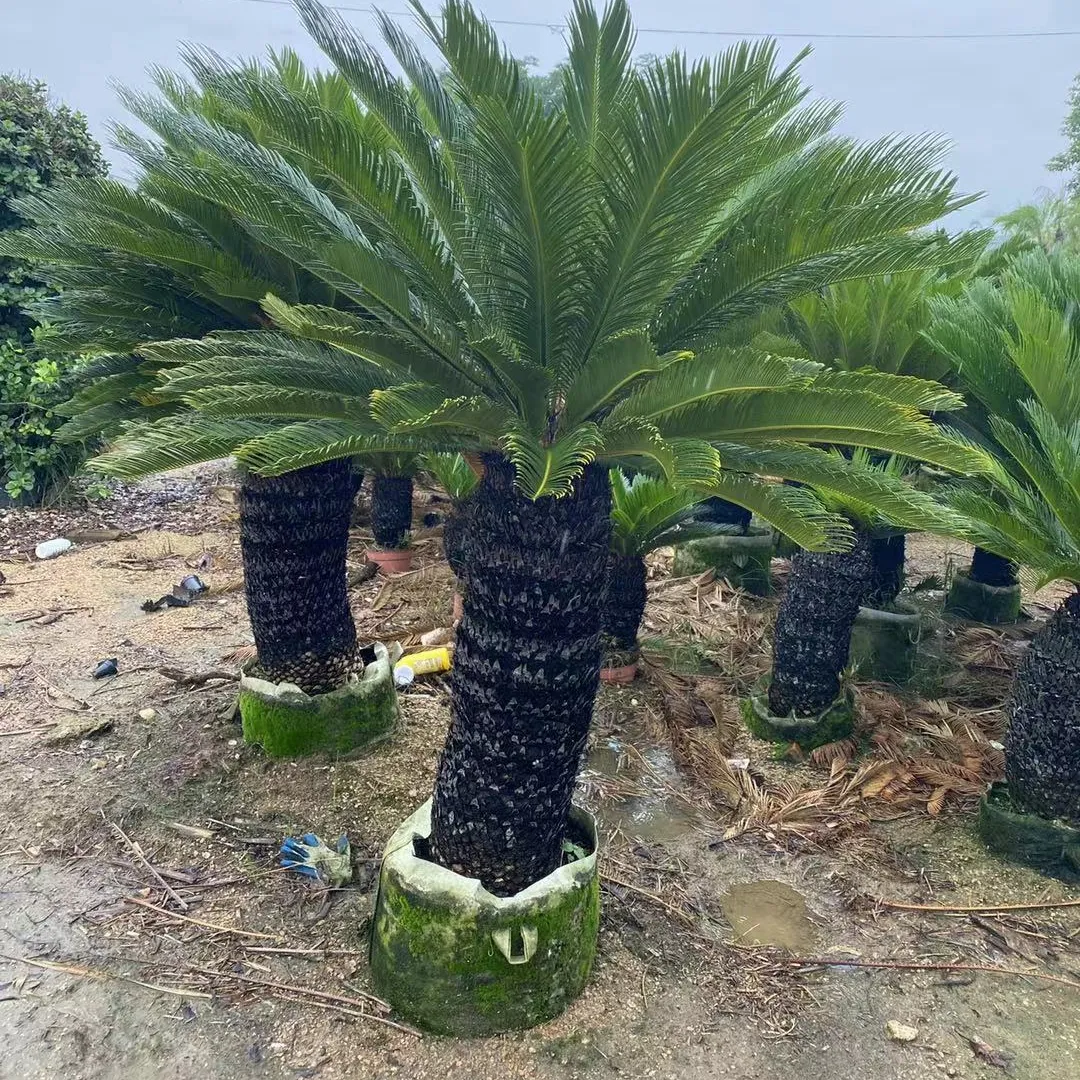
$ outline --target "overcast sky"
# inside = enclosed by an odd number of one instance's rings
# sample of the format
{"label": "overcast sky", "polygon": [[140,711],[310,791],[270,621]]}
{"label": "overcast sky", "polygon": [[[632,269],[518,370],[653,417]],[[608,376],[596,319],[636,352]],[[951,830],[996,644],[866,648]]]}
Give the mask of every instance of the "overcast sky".
{"label": "overcast sky", "polygon": [[[1060,188],[1062,178],[1045,170],[1046,160],[1062,146],[1060,131],[1069,84],[1080,69],[1080,35],[1006,40],[811,40],[814,50],[803,72],[818,94],[846,103],[842,130],[867,139],[889,132],[942,132],[956,144],[949,161],[965,191],[986,191],[986,198],[963,216],[984,220],[1034,196],[1040,188]],[[320,59],[290,7],[245,0],[0,0],[0,71],[13,70],[45,79],[55,96],[86,113],[96,134],[106,143],[106,122],[122,116],[110,85],[115,80],[138,87],[146,84],[145,69],[151,64],[175,65],[179,42],[195,41],[230,56],[260,54],[268,47],[292,46],[313,63]],[[972,33],[1080,30],[1080,4],[1075,0],[890,0],[889,4],[852,0],[759,0],[752,4],[717,3],[704,0],[630,0],[639,31],[637,52],[663,52],[680,47],[693,56],[719,51],[731,38],[671,32],[679,29],[736,31],[747,34]],[[545,70],[558,61],[564,50],[558,29],[500,25],[499,31],[516,55],[535,55]],[[492,19],[559,21],[570,0],[537,4],[534,0],[479,0],[478,6]],[[351,11],[344,15],[366,33],[373,29],[371,15]],[[807,42],[799,36],[781,39],[786,55]],[[384,10],[405,10],[403,0],[385,0]],[[365,0],[336,0],[343,7],[365,7]]]}

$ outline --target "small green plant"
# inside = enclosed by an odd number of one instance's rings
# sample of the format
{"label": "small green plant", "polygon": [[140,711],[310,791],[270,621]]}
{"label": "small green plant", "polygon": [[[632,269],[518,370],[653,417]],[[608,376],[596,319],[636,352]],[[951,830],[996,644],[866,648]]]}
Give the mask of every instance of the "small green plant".
{"label": "small green plant", "polygon": [[81,456],[76,448],[55,442],[51,436],[62,420],[54,411],[69,395],[71,387],[69,378],[57,361],[40,355],[37,348],[24,349],[11,339],[0,341],[0,481],[10,499],[23,500],[40,498],[59,477],[69,474],[78,464]]}

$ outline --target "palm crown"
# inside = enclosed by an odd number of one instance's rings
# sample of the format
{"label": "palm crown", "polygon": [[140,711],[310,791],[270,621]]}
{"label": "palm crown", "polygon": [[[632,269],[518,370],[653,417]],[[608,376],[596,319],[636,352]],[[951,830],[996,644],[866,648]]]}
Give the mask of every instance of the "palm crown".
{"label": "palm crown", "polygon": [[[131,428],[101,466],[127,476],[233,449],[253,469],[271,474],[355,453],[496,448],[514,462],[519,489],[533,497],[563,494],[592,459],[651,470],[745,505],[810,547],[826,543],[825,527],[802,514],[791,490],[756,479],[814,469],[801,443],[847,443],[908,455],[961,471],[983,467],[978,452],[945,443],[921,411],[956,408],[960,399],[930,382],[863,372],[830,372],[757,349],[724,345],[739,327],[768,308],[839,280],[936,266],[970,247],[915,231],[964,202],[938,164],[944,147],[935,138],[889,139],[863,146],[828,134],[838,110],[806,101],[794,64],[780,68],[773,43],[737,44],[715,61],[688,62],[678,54],[635,69],[630,60],[634,33],[624,1],[614,0],[601,17],[583,0],[574,7],[562,105],[548,112],[487,24],[460,0],[446,4],[439,24],[415,8],[448,73],[443,79],[399,27],[379,16],[384,39],[407,75],[396,79],[372,47],[314,0],[296,0],[305,24],[337,69],[314,81],[189,51],[192,85],[159,74],[164,100],[127,95],[127,103],[164,145],[121,136],[148,176],[137,194],[115,183],[85,183],[25,208],[40,226],[12,244],[39,259],[86,261],[89,246],[126,270],[148,258],[230,314],[236,330],[194,340],[206,324],[176,327],[186,337],[142,346],[141,355],[158,380],[152,400],[194,411]],[[61,298],[76,323],[96,302],[84,289]]]}
{"label": "palm crown", "polygon": [[997,448],[991,489],[959,484],[950,493],[948,503],[966,518],[965,536],[981,547],[1032,569],[1043,583],[1060,578],[1080,585],[1080,322],[1076,299],[1080,294],[1080,259],[1066,254],[1035,251],[1017,258],[998,283],[987,279],[974,280],[959,298],[935,303],[929,338],[952,358],[961,384],[981,408],[973,411],[979,435]]}

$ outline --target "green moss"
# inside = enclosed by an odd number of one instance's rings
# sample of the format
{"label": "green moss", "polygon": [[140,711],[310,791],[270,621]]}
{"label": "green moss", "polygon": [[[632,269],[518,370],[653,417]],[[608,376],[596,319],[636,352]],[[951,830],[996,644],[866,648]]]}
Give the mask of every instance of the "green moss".
{"label": "green moss", "polygon": [[899,606],[894,610],[861,607],[853,627],[848,663],[857,668],[861,677],[899,683],[907,682],[913,676],[922,630],[920,615],[912,608],[905,609]]}
{"label": "green moss", "polygon": [[747,535],[722,535],[690,541],[676,548],[672,571],[674,576],[694,575],[712,569],[718,578],[725,578],[734,586],[756,595],[765,596],[772,594],[771,561],[775,551],[775,535],[769,530],[753,527]]}
{"label": "green moss", "polygon": [[796,743],[807,750],[850,736],[854,727],[854,697],[846,691],[822,713],[812,717],[776,716],[769,712],[767,693],[763,690],[739,701],[741,715],[750,732],[762,739],[784,743]]}
{"label": "green moss", "polygon": [[[415,856],[410,840],[402,848],[392,849],[403,833],[399,829],[384,861],[371,945],[372,975],[376,989],[403,1017],[436,1034],[471,1037],[530,1027],[558,1015],[582,990],[591,972],[599,923],[599,881],[593,856],[565,867],[516,896],[502,899],[491,896],[474,880],[462,877]],[[527,935],[535,930],[535,950],[525,962],[511,963],[495,940],[497,933],[510,931],[510,952],[519,956],[530,947]],[[426,835],[429,819],[426,807],[413,817],[414,835]]]}
{"label": "green moss", "polygon": [[245,676],[241,682],[239,705],[245,742],[262,746],[273,757],[296,757],[322,752],[340,756],[354,752],[390,736],[397,722],[398,706],[391,668],[384,650],[374,663],[368,665],[363,677],[327,694],[310,695]]}
{"label": "green moss", "polygon": [[1021,605],[1021,589],[1019,585],[1005,586],[992,586],[973,581],[967,574],[958,571],[954,576],[947,595],[944,608],[945,612],[975,621],[993,625],[1016,622],[1020,615]]}
{"label": "green moss", "polygon": [[1052,820],[1021,810],[1011,801],[1006,783],[995,783],[981,802],[978,823],[979,834],[992,852],[1007,860],[1029,866],[1043,873],[1072,882],[1080,879],[1080,829],[1065,822]]}

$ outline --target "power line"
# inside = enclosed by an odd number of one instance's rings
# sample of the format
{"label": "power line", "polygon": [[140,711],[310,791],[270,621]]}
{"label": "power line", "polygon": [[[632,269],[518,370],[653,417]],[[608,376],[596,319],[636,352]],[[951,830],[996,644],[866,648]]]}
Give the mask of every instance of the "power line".
{"label": "power line", "polygon": [[[1069,30],[933,33],[884,33],[862,32],[842,33],[820,32],[726,30],[668,27],[636,27],[637,33],[716,37],[751,38],[763,37],[812,40],[1006,40],[1080,37],[1080,29]],[[560,31],[566,29],[565,23],[495,18],[485,16],[488,22],[497,25],[527,27]],[[364,6],[327,5],[338,12],[372,14],[381,9]],[[241,2],[291,7],[291,0],[236,0]],[[388,10],[384,14],[400,17],[411,17],[412,12]]]}

